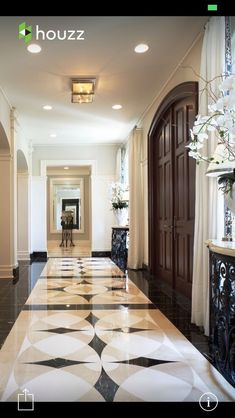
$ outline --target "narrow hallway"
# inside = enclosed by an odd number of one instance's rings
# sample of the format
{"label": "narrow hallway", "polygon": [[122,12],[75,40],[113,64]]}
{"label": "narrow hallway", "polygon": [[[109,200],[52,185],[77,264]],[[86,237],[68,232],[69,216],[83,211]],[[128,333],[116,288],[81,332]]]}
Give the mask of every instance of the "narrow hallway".
{"label": "narrow hallway", "polygon": [[128,401],[197,401],[204,392],[213,392],[220,401],[234,400],[234,390],[207,360],[182,334],[124,273],[109,258],[91,258],[50,258],[47,263],[0,351],[0,401],[17,401],[17,394],[26,388],[34,395],[36,401]]}

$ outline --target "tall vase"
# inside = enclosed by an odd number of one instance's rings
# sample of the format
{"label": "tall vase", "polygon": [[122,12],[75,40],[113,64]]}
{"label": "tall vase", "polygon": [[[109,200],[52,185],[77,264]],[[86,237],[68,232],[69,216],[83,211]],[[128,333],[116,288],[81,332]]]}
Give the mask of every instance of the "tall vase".
{"label": "tall vase", "polygon": [[235,213],[235,183],[232,188],[231,194],[230,192],[224,195],[225,202],[228,207],[233,213],[234,215]]}
{"label": "tall vase", "polygon": [[115,215],[118,226],[126,226],[128,222],[128,208],[124,208],[120,209],[115,209],[114,213]]}

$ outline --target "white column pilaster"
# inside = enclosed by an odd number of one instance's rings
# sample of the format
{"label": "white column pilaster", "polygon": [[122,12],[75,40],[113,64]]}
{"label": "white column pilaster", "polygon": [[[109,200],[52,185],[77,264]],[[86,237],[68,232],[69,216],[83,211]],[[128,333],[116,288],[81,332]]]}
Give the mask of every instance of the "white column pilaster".
{"label": "white column pilaster", "polygon": [[17,209],[18,219],[18,234],[17,238],[18,242],[17,249],[18,260],[29,260],[30,258],[29,225],[29,177],[28,173],[17,173],[17,205],[18,211]]}
{"label": "white column pilaster", "polygon": [[1,200],[0,211],[0,272],[0,278],[13,278],[13,269],[15,265],[13,261],[13,245],[12,241],[13,237],[12,231],[13,231],[11,224],[13,220],[12,197],[11,199],[12,189],[12,156],[8,154],[0,154],[0,196]]}
{"label": "white column pilaster", "polygon": [[31,252],[47,252],[47,210],[46,206],[47,200],[47,176],[32,176],[31,179]]}
{"label": "white column pilaster", "polygon": [[15,113],[14,115],[15,110],[13,107],[11,110],[11,157],[12,155],[11,162],[11,191],[10,200],[11,222],[11,250],[12,254],[13,268],[15,268],[18,266],[17,257],[17,158],[16,135],[16,126]]}

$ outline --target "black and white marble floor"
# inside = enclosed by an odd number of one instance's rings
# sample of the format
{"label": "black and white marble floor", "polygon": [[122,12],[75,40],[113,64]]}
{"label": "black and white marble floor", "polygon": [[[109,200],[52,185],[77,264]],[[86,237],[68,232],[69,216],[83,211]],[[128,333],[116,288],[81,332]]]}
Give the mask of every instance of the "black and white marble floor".
{"label": "black and white marble floor", "polygon": [[150,301],[134,283],[127,277],[107,258],[58,258],[49,260],[0,351],[0,401],[17,401],[17,395],[26,389],[33,393],[36,401],[112,401],[116,402],[149,401],[197,401],[204,392],[213,392],[220,401],[235,401],[235,390],[206,359]]}

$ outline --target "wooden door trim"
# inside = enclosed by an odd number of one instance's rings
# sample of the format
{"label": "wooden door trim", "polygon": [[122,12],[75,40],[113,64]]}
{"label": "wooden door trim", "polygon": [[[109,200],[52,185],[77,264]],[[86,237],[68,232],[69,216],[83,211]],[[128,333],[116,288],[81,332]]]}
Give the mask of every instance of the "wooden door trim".
{"label": "wooden door trim", "polygon": [[153,160],[153,143],[155,134],[158,127],[161,122],[163,115],[173,103],[175,103],[179,100],[186,98],[193,95],[196,100],[196,109],[198,105],[198,82],[192,82],[185,82],[178,85],[169,92],[162,101],[157,110],[155,114],[149,130],[148,137],[148,233],[149,255],[149,271],[152,273],[154,270],[154,257],[153,250],[155,246],[155,239],[152,226],[154,218],[156,198],[154,200],[154,175],[153,171],[154,167]]}

